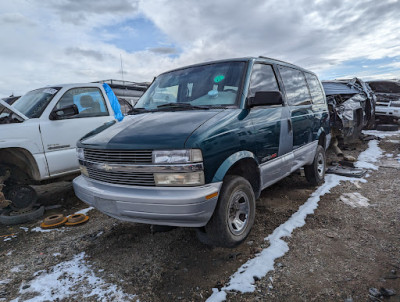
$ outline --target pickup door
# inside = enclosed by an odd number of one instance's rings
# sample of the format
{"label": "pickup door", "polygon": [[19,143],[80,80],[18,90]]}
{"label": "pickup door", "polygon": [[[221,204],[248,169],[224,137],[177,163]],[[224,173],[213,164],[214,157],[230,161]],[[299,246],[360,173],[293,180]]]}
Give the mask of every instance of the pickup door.
{"label": "pickup door", "polygon": [[52,120],[49,115],[41,118],[40,127],[41,134],[46,157],[48,164],[50,177],[78,170],[78,163],[75,150],[77,141],[87,133],[107,122],[114,119],[113,114],[110,112],[111,108],[107,106],[106,99],[100,89],[96,87],[81,87],[77,88],[73,88],[65,92],[53,109],[59,109],[74,104],[78,107],[79,114],[74,116],[63,119]]}

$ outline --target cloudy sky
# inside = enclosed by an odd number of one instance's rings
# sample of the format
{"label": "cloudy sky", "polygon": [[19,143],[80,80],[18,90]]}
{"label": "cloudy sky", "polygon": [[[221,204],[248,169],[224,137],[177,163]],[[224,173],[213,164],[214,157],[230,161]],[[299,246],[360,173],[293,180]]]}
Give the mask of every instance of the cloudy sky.
{"label": "cloudy sky", "polygon": [[0,97],[7,96],[12,93],[21,94],[35,88],[58,83],[85,82],[111,78],[121,79],[121,57],[123,63],[124,79],[132,81],[148,81],[160,72],[184,65],[222,58],[263,55],[291,62],[314,71],[323,79],[358,76],[365,79],[400,77],[400,0],[349,0],[306,0],[288,1],[257,0],[249,1],[238,0],[202,1],[178,0],[14,0],[0,2]]}

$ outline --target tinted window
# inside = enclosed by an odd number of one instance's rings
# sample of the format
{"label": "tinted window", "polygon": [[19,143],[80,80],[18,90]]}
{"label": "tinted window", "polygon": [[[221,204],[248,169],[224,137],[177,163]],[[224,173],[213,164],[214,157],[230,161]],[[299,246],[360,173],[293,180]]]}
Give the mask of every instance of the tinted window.
{"label": "tinted window", "polygon": [[79,113],[76,117],[83,117],[104,116],[108,115],[108,111],[102,94],[99,88],[91,87],[93,88],[76,88],[68,90],[62,97],[56,105],[54,109],[61,109],[61,108],[75,104],[77,106]]}
{"label": "tinted window", "polygon": [[298,70],[289,67],[279,66],[279,72],[280,72],[285,89],[288,104],[293,106],[311,104],[311,98],[306,82],[305,78],[302,72]]}
{"label": "tinted window", "polygon": [[321,88],[321,86],[316,76],[313,75],[308,73],[305,73],[306,77],[309,87],[313,103],[316,104],[321,104],[325,103],[324,98],[323,92]]}
{"label": "tinted window", "polygon": [[257,91],[279,91],[279,89],[275,75],[273,71],[272,66],[263,64],[254,64],[253,69],[250,81],[249,93],[249,97],[253,97]]}

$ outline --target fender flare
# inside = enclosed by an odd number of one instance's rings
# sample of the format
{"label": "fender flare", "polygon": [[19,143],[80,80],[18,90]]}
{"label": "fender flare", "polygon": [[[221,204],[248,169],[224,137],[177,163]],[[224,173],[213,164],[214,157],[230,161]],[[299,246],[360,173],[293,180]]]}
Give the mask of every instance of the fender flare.
{"label": "fender flare", "polygon": [[253,159],[257,165],[259,165],[257,160],[255,156],[252,152],[248,151],[240,151],[233,154],[226,159],[225,160],[220,166],[216,172],[212,180],[212,182],[218,182],[222,181],[225,176],[227,172],[234,164],[243,159],[248,158]]}

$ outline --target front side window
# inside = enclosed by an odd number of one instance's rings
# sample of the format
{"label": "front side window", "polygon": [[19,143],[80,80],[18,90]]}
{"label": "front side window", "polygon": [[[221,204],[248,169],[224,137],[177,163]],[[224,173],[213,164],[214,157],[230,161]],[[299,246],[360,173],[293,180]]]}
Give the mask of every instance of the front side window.
{"label": "front side window", "polygon": [[30,118],[39,118],[45,109],[53,98],[61,88],[57,87],[48,87],[34,90],[27,93],[20,98],[11,105],[27,117]]}
{"label": "front side window", "polygon": [[305,73],[307,81],[310,91],[313,103],[316,104],[324,104],[325,102],[324,94],[322,90],[321,86],[316,76],[308,73]]}
{"label": "front side window", "polygon": [[279,66],[278,68],[285,88],[286,96],[289,105],[293,106],[297,106],[311,104],[311,97],[307,85],[304,75],[301,71],[293,68],[283,66]]}
{"label": "front side window", "polygon": [[74,118],[87,117],[104,116],[108,116],[108,111],[103,96],[99,88],[91,87],[89,88],[76,88],[68,90],[61,98],[56,105],[54,109],[60,109],[74,104],[77,106],[79,113],[78,115],[74,116]]}
{"label": "front side window", "polygon": [[191,67],[166,73],[158,76],[143,96],[139,100],[134,108],[143,108],[149,110],[157,109],[159,106],[171,104],[181,105],[204,106],[237,106],[239,95],[238,96],[246,64],[245,62],[225,62]]}
{"label": "front side window", "polygon": [[250,80],[250,84],[248,96],[250,97],[254,97],[255,93],[259,91],[279,91],[279,87],[273,70],[271,65],[259,64],[255,64],[253,67],[252,74]]}

